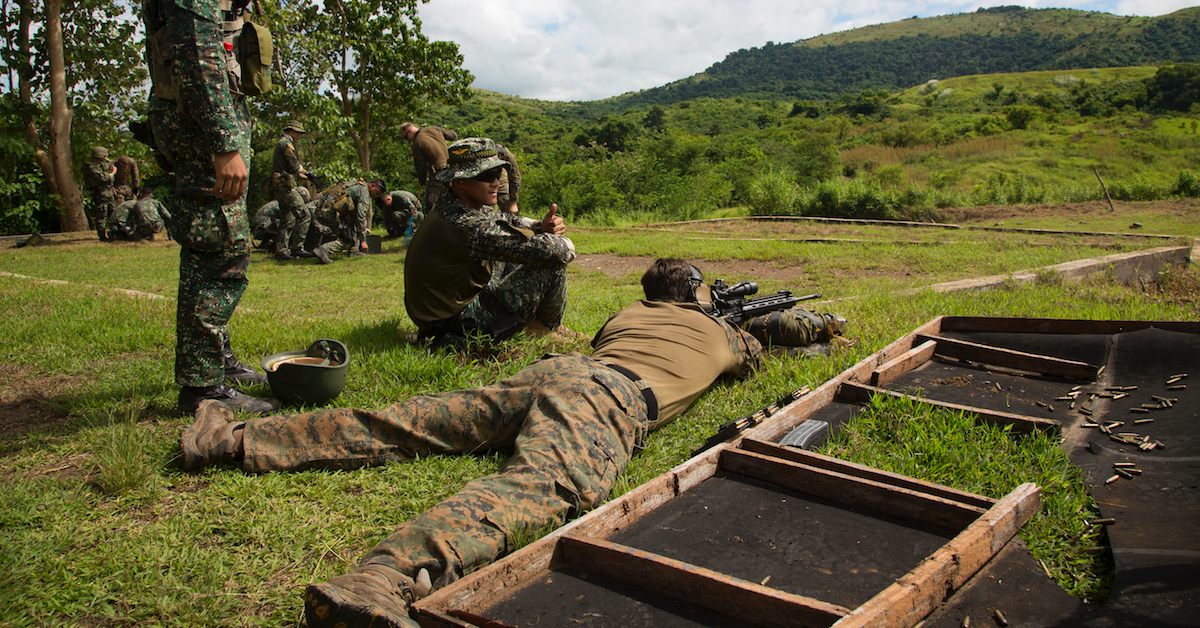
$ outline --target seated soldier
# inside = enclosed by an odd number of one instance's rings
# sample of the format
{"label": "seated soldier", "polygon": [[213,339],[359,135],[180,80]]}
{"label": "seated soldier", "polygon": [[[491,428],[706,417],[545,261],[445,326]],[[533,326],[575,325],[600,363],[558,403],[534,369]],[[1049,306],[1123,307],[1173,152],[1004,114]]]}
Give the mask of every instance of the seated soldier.
{"label": "seated soldier", "polygon": [[137,201],[133,199],[121,203],[115,207],[111,214],[107,217],[106,224],[106,230],[109,240],[123,241],[127,241],[131,239],[133,232],[130,226],[130,214]]}
{"label": "seated soldier", "polygon": [[162,233],[171,219],[171,215],[162,203],[153,197],[153,191],[149,186],[141,188],[137,202],[130,211],[130,227],[132,231],[131,240],[154,240],[157,233]]}
{"label": "seated soldier", "polygon": [[541,221],[495,211],[500,176],[505,167],[492,140],[485,138],[467,138],[450,145],[447,166],[435,175],[449,187],[429,211],[410,243],[405,265],[405,303],[408,315],[418,327],[419,337],[433,346],[460,346],[473,337],[501,341],[524,329],[534,334],[574,334],[561,325],[566,303],[567,264],[576,257],[573,242],[562,235],[566,229],[555,204]]}
{"label": "seated soldier", "polygon": [[592,354],[549,355],[495,385],[408,399],[379,410],[326,409],[241,422],[220,402],[204,402],[180,439],[185,469],[224,461],[239,461],[246,472],[290,471],[313,468],[350,469],[437,454],[512,451],[513,455],[499,471],[471,482],[454,495],[403,525],[368,552],[354,572],[310,585],[304,597],[309,628],[341,626],[416,626],[407,609],[416,600],[513,551],[510,539],[517,530],[542,530],[601,504],[649,432],[675,420],[719,377],[747,378],[758,365],[762,345],[752,335],[710,315],[696,301],[703,277],[683,259],[658,259],[641,279],[646,297],[612,316],[594,337]]}

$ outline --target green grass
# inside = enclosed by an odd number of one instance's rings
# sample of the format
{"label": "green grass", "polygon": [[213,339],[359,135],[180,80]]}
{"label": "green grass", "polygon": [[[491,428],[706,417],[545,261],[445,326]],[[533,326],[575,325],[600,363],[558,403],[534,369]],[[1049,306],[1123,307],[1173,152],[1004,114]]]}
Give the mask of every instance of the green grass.
{"label": "green grass", "polygon": [[[504,462],[504,456],[441,456],[350,472],[309,472],[252,476],[227,466],[185,474],[177,466],[179,436],[188,419],[174,416],[173,328],[178,249],[171,245],[109,245],[65,237],[48,246],[3,250],[0,272],[69,282],[51,283],[0,275],[0,409],[6,416],[0,456],[0,604],[0,626],[296,626],[302,619],[301,591],[307,583],[343,573],[367,550],[401,523]],[[1196,271],[1174,271],[1160,287],[1126,288],[1101,277],[1078,285],[1050,281],[967,294],[921,292],[898,299],[894,291],[1155,245],[1143,241],[942,230],[928,233],[867,227],[841,234],[865,242],[832,244],[787,243],[774,225],[754,223],[764,231],[706,231],[576,228],[572,233],[581,254],[678,255],[694,260],[751,259],[767,268],[803,268],[802,281],[763,280],[762,290],[818,290],[830,297],[854,296],[835,305],[851,322],[848,334],[859,344],[820,358],[771,357],[750,382],[719,382],[679,420],[657,432],[620,479],[614,494],[625,492],[680,463],[724,421],[749,413],[804,385],[816,386],[938,314],[1197,320]],[[396,241],[386,241],[382,255],[321,265],[279,263],[256,251],[250,287],[232,323],[235,350],[247,363],[279,351],[303,348],[318,336],[342,339],[352,352],[349,382],[336,404],[375,408],[409,396],[492,382],[527,365],[546,352],[584,349],[527,338],[465,354],[428,353],[406,336],[415,329],[403,311],[403,257]],[[590,334],[614,311],[641,295],[636,271],[618,277],[571,268],[567,325]],[[1048,476],[1045,512],[1066,529],[1078,528],[1077,480],[1037,461],[1053,457],[1042,443],[1012,438],[1013,467]],[[1026,534],[1062,582],[1086,579],[1070,591],[1090,596],[1104,577],[1090,566],[1055,559],[1060,533],[1031,525]],[[980,490],[966,459],[937,480],[967,490]],[[988,490],[1003,492],[1019,481],[1007,468],[985,474]],[[514,540],[526,543],[537,531],[515,531]],[[943,428],[947,439],[962,428],[951,421]],[[17,430],[12,420],[32,416],[30,425]],[[160,296],[132,296],[118,289],[132,289]],[[882,445],[855,448],[865,454]]]}

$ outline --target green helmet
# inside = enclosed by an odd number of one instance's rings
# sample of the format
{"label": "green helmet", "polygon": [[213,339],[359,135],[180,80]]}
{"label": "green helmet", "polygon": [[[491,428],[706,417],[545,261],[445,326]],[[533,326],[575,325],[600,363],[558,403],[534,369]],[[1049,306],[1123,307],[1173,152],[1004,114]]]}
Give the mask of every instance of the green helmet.
{"label": "green helmet", "polygon": [[345,387],[349,360],[348,348],[340,341],[329,339],[318,339],[305,350],[277,353],[263,359],[261,363],[274,394],[285,401],[297,404],[321,404],[336,398]]}

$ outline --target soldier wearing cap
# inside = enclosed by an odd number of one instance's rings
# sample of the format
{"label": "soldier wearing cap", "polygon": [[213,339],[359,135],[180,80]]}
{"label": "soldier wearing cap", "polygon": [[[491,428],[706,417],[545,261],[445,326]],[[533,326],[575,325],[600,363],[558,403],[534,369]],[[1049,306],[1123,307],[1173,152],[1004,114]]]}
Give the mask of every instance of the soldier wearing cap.
{"label": "soldier wearing cap", "polygon": [[566,301],[566,265],[576,257],[573,242],[562,235],[566,230],[554,204],[541,221],[495,211],[500,176],[505,166],[490,138],[467,138],[450,145],[447,167],[436,175],[449,188],[433,209],[429,210],[410,244],[405,266],[405,306],[410,317],[418,327],[420,337],[436,346],[463,344],[468,338],[477,336],[499,341],[523,330],[537,334],[571,332],[560,328]]}
{"label": "soldier wearing cap", "polygon": [[330,254],[346,252],[349,257],[357,257],[365,254],[368,248],[365,237],[370,231],[370,223],[373,210],[372,199],[383,193],[386,188],[381,178],[367,181],[359,180],[341,183],[326,189],[308,206],[312,212],[312,225],[309,230],[308,241],[317,243],[336,233],[336,239],[312,248],[312,253],[324,264],[333,263]]}
{"label": "soldier wearing cap", "polygon": [[106,228],[107,219],[117,205],[115,192],[113,188],[114,179],[118,168],[108,157],[108,151],[105,147],[95,146],[91,152],[91,160],[85,164],[83,171],[85,182],[91,193],[93,201],[92,210],[92,217],[99,239],[104,242],[110,241]]}
{"label": "soldier wearing cap", "polygon": [[275,258],[282,260],[290,260],[303,256],[302,243],[309,230],[311,217],[304,208],[305,203],[298,190],[303,187],[301,181],[310,177],[312,173],[303,168],[295,142],[306,132],[301,123],[291,120],[283,129],[283,133],[274,147],[271,183],[275,198],[279,203],[279,226],[274,241]]}

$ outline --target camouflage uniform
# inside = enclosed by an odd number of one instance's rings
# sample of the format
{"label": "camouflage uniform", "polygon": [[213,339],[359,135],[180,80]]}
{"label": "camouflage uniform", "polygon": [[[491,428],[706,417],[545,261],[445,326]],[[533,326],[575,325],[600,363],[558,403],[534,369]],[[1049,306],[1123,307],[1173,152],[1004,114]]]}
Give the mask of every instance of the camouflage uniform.
{"label": "camouflage uniform", "polygon": [[335,240],[319,245],[328,253],[346,252],[352,254],[358,251],[365,238],[369,220],[372,212],[372,201],[367,183],[361,180],[343,182],[331,187],[322,192],[313,203],[307,205],[312,213],[312,225],[309,231],[308,241],[324,240],[331,235],[337,235]]}
{"label": "camouflage uniform", "polygon": [[133,233],[131,239],[138,240],[146,239],[155,240],[155,234],[163,232],[165,227],[171,220],[171,215],[164,205],[155,198],[147,196],[138,199],[130,212],[130,227]]}
{"label": "camouflage uniform", "polygon": [[[200,388],[221,385],[225,377],[225,350],[230,339],[227,325],[246,288],[251,241],[244,196],[235,201],[223,201],[210,193],[216,181],[212,156],[237,150],[249,164],[251,121],[244,97],[236,88],[239,80],[229,64],[233,56],[224,49],[222,21],[218,0],[144,0],[143,15],[147,32],[164,46],[171,59],[169,77],[156,76],[149,103],[150,120],[157,147],[174,167],[176,184],[173,196],[171,235],[181,246],[177,310],[175,379],[181,387]],[[158,73],[148,45],[147,60],[152,76]],[[174,88],[175,95],[163,90]]]}
{"label": "camouflage uniform", "polygon": [[137,200],[137,196],[140,186],[140,175],[136,160],[126,155],[119,156],[115,163],[117,171],[114,177],[113,187],[118,204],[130,200]]}
{"label": "camouflage uniform", "polygon": [[108,237],[105,228],[109,216],[118,203],[113,186],[114,176],[113,169],[115,164],[110,160],[103,158],[98,161],[94,159],[85,164],[83,170],[85,182],[92,195],[92,219],[100,241],[107,241]]}
{"label": "camouflage uniform", "polygon": [[273,241],[277,234],[278,226],[279,201],[270,201],[259,208],[255,213],[250,225],[251,232],[254,238],[260,240],[260,247],[273,246]]}
{"label": "camouflage uniform", "polygon": [[414,194],[404,190],[395,190],[387,193],[391,198],[391,205],[384,208],[381,195],[375,199],[383,215],[383,222],[390,235],[394,237],[403,237],[408,230],[415,231],[424,217],[420,202]]}
{"label": "camouflage uniform", "polygon": [[424,219],[409,247],[405,267],[405,302],[407,311],[423,337],[432,339],[439,344],[455,344],[476,333],[500,340],[524,328],[527,321],[535,317],[551,330],[561,325],[566,303],[567,264],[574,258],[573,246],[567,238],[551,234],[536,234],[529,230],[524,219],[486,207],[474,211],[451,192],[444,195]]}
{"label": "camouflage uniform", "polygon": [[513,536],[564,521],[602,503],[648,432],[674,420],[720,376],[747,377],[758,363],[761,346],[753,337],[705,314],[694,304],[640,301],[613,316],[596,336],[592,357],[576,354],[549,356],[492,386],[409,399],[378,411],[332,409],[254,420],[245,424],[243,469],[252,472],[314,468],[348,469],[440,453],[471,453],[510,449],[514,454],[497,473],[470,482],[461,491],[406,523],[367,553],[360,564],[383,564],[411,577],[426,568],[439,588],[511,552]]}
{"label": "camouflage uniform", "polygon": [[285,132],[276,143],[273,153],[273,166],[272,183],[275,199],[280,203],[279,225],[274,248],[276,255],[301,247],[310,227],[311,215],[305,210],[305,203],[299,192],[299,182],[304,172],[292,137]]}
{"label": "camouflage uniform", "polygon": [[119,204],[109,215],[105,225],[108,234],[110,238],[118,240],[129,240],[133,232],[130,226],[130,215],[131,211],[136,204],[136,200],[129,200]]}

